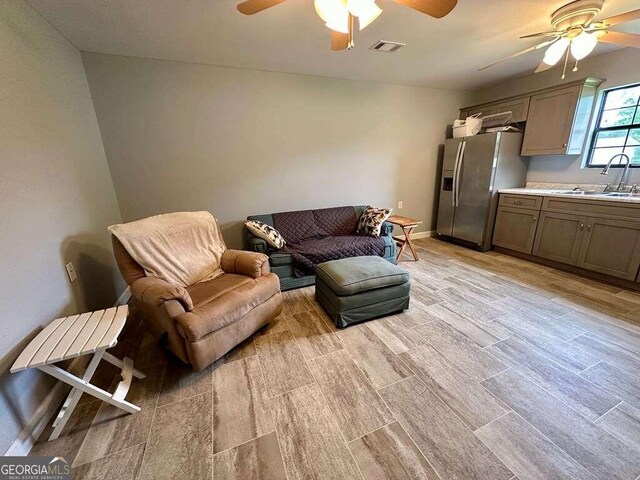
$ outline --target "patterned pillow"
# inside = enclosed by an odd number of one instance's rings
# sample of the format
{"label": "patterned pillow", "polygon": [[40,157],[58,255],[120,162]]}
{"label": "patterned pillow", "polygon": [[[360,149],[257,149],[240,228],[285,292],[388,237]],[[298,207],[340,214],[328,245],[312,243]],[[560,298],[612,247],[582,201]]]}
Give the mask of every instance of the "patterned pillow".
{"label": "patterned pillow", "polygon": [[253,235],[266,241],[271,246],[278,249],[282,248],[286,243],[284,239],[280,233],[272,227],[262,222],[253,220],[245,221],[245,225]]}
{"label": "patterned pillow", "polygon": [[360,218],[357,229],[357,233],[375,237],[380,235],[382,224],[389,216],[392,210],[393,209],[380,209],[371,206],[367,206]]}

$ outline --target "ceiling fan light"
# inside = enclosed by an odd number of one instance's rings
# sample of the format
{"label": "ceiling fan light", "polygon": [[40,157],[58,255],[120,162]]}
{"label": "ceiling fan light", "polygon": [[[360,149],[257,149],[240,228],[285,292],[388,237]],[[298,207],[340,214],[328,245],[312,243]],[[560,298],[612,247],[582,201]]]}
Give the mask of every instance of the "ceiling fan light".
{"label": "ceiling fan light", "polygon": [[357,16],[363,11],[368,8],[371,4],[375,2],[375,0],[346,0],[346,6],[349,11],[352,15]]}
{"label": "ceiling fan light", "polygon": [[337,32],[348,34],[349,32],[349,13],[345,9],[344,14],[336,14],[325,23],[326,27]]}
{"label": "ceiling fan light", "polygon": [[334,21],[326,22],[325,25],[328,28],[334,31],[347,34],[348,32],[349,34],[348,20],[348,16],[347,18],[344,22],[340,21]]}
{"label": "ceiling fan light", "polygon": [[551,45],[546,51],[543,60],[544,63],[548,65],[553,66],[561,59],[564,54],[570,43],[570,40],[564,37],[558,40]]}
{"label": "ceiling fan light", "polygon": [[580,60],[584,58],[592,52],[598,42],[598,36],[592,33],[582,32],[571,41],[571,54],[576,60]]}
{"label": "ceiling fan light", "polygon": [[384,11],[373,2],[357,16],[359,21],[359,29],[362,30],[375,21],[380,15]]}
{"label": "ceiling fan light", "polygon": [[324,22],[331,23],[339,23],[343,17],[348,17],[348,12],[345,0],[314,0],[314,7],[318,15]]}

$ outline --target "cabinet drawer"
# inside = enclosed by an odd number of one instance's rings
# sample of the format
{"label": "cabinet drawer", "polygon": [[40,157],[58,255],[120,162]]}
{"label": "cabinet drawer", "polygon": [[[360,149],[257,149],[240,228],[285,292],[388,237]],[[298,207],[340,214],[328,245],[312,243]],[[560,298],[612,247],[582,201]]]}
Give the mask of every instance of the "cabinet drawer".
{"label": "cabinet drawer", "polygon": [[636,204],[620,202],[599,201],[595,200],[590,201],[560,198],[550,197],[545,197],[542,204],[543,211],[550,211],[572,213],[580,215],[585,215],[602,216],[607,218],[627,220],[640,220],[640,207]]}
{"label": "cabinet drawer", "polygon": [[543,197],[531,196],[526,195],[500,194],[499,203],[500,206],[507,206],[519,208],[539,210],[541,209]]}

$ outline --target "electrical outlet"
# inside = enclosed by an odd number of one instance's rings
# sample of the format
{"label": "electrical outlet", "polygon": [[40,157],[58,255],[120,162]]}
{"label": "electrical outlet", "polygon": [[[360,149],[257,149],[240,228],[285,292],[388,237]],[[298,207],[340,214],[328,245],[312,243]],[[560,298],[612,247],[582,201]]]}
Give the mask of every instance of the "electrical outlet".
{"label": "electrical outlet", "polygon": [[398,201],[398,205],[397,207],[398,209],[402,209],[403,207],[403,201]]}
{"label": "electrical outlet", "polygon": [[74,266],[72,262],[70,262],[65,265],[65,267],[68,275],[71,282],[75,281],[77,279],[77,275]]}

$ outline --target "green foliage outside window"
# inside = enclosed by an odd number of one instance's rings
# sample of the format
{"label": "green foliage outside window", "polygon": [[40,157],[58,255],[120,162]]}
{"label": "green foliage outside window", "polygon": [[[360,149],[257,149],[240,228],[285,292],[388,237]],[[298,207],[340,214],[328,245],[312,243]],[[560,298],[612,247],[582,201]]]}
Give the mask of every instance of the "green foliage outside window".
{"label": "green foliage outside window", "polygon": [[[626,153],[634,166],[640,166],[640,84],[611,90],[606,92],[598,115],[598,121],[593,136],[588,166],[596,167],[606,165],[611,157],[617,154]],[[619,157],[612,165],[624,164]]]}

